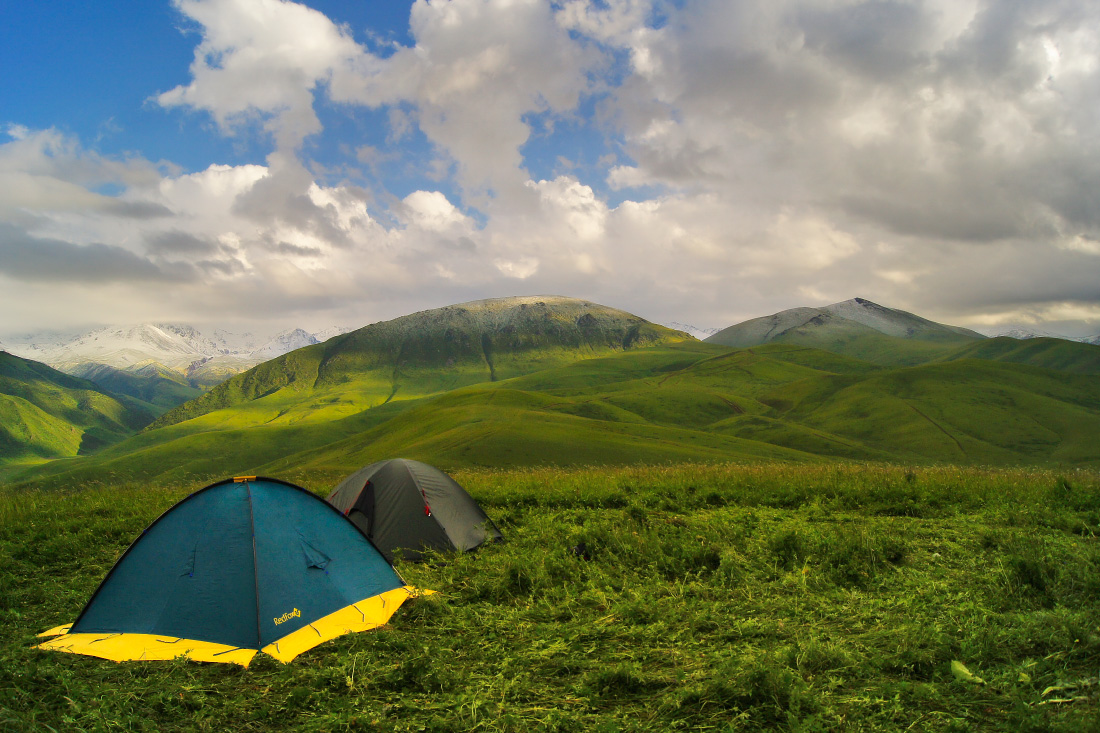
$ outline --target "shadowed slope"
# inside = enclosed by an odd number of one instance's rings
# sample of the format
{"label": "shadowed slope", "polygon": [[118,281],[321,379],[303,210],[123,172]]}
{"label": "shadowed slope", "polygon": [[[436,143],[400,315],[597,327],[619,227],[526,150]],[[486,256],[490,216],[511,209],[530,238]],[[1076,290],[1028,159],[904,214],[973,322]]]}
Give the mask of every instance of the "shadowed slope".
{"label": "shadowed slope", "polygon": [[114,396],[104,392],[91,382],[62,373],[43,364],[0,352],[0,464],[21,461],[33,461],[88,453],[117,442],[139,430],[153,418],[150,411],[126,404]]}

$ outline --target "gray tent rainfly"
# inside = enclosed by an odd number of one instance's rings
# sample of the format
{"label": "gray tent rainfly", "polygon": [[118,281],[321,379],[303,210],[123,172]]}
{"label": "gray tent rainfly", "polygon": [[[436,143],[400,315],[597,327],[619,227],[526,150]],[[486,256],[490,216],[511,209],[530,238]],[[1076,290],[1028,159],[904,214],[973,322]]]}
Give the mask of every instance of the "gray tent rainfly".
{"label": "gray tent rainfly", "polygon": [[484,543],[502,541],[501,533],[471,496],[446,473],[425,463],[406,459],[391,459],[370,464],[350,475],[328,496],[327,501],[343,513],[364,532],[390,562],[398,551],[404,559],[418,561],[428,552],[469,551]]}

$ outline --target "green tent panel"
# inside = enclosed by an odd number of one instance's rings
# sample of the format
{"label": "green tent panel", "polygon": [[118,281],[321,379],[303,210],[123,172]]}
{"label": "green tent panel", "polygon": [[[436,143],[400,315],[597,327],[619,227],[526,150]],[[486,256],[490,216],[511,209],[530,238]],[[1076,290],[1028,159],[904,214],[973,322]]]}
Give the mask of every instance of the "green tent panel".
{"label": "green tent panel", "polygon": [[271,478],[241,477],[213,484],[180,501],[145,529],[108,573],[75,622],[41,634],[53,637],[39,647],[118,660],[190,658],[201,661],[231,662],[247,666],[259,650],[285,662],[323,642],[349,632],[367,630],[384,624],[405,599],[416,594],[360,531],[319,497],[297,486]]}
{"label": "green tent panel", "polygon": [[484,543],[501,541],[502,534],[476,502],[453,478],[431,465],[408,459],[392,459],[369,464],[344,479],[326,500],[343,513],[362,530],[392,563],[398,551],[406,560],[421,560],[427,551],[469,551]]}

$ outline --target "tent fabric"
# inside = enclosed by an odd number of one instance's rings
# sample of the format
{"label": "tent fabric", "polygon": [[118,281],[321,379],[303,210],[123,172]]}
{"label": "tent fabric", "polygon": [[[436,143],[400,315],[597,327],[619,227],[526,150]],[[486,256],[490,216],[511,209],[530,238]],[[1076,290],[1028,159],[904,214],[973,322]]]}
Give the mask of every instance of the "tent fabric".
{"label": "tent fabric", "polygon": [[398,551],[406,560],[421,560],[428,551],[469,551],[486,542],[502,541],[502,534],[476,502],[454,479],[434,466],[408,459],[392,459],[374,463],[360,469],[343,480],[326,500],[344,514],[368,536],[388,560],[393,561]]}
{"label": "tent fabric", "polygon": [[109,572],[74,623],[45,633],[57,636],[38,646],[116,660],[189,658],[201,661],[233,662],[247,666],[258,650],[286,662],[308,649],[345,633],[371,629],[386,623],[403,601],[418,592],[407,585],[362,533],[324,501],[305,489],[276,479],[249,477],[215,483],[178,502],[144,531]]}

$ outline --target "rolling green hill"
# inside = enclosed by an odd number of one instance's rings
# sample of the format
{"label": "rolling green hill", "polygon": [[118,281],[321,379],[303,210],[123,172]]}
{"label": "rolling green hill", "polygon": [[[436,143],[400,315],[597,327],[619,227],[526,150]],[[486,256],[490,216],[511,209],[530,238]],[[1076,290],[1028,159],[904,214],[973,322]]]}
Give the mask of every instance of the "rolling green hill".
{"label": "rolling green hill", "polygon": [[692,341],[691,337],[618,310],[579,300],[554,296],[491,299],[431,310],[372,325],[280,357],[228,380],[201,397],[163,415],[152,427],[157,428],[205,417],[203,427],[287,424],[302,421],[329,421],[396,400],[413,399],[479,383],[500,380],[591,357],[659,344]]}
{"label": "rolling green hill", "polygon": [[1015,363],[1080,374],[1100,374],[1100,346],[1054,338],[1037,338],[1022,340],[1006,337],[988,338],[967,329],[936,323],[904,311],[884,307],[860,298],[819,308],[796,308],[731,326],[706,339],[707,343],[743,348],[755,347],[767,344],[787,344],[824,350],[880,365],[898,367],[973,359]]}
{"label": "rolling green hill", "polygon": [[88,454],[132,435],[152,420],[152,413],[106,393],[89,381],[67,375],[43,364],[0,352],[0,466]]}
{"label": "rolling green hill", "polygon": [[1100,374],[1100,346],[1048,337],[1021,340],[1005,337],[997,337],[966,345],[941,356],[936,360],[947,361],[969,358],[1022,364],[1081,374]]}
{"label": "rolling green hill", "polygon": [[285,392],[144,432],[89,459],[43,467],[34,475],[42,484],[79,479],[197,481],[235,474],[265,474],[312,481],[334,481],[361,465],[386,457],[405,456],[450,468],[774,460],[813,462],[834,459],[883,461],[924,464],[1013,465],[1094,465],[1100,463],[1100,387],[1094,377],[1017,364],[968,359],[903,368],[889,368],[819,350],[779,344],[735,351],[695,341],[626,351],[572,362],[503,381],[487,381],[432,395],[386,402],[345,414],[308,394],[294,404]]}
{"label": "rolling green hill", "polygon": [[[1023,342],[980,338],[862,301],[837,304],[845,323],[807,333],[829,348],[814,348],[778,340],[741,350],[699,341],[620,311],[579,300],[545,297],[480,301],[420,313],[371,326],[267,362],[168,412],[143,432],[88,458],[35,467],[19,477],[45,484],[77,480],[197,480],[252,473],[295,477],[340,476],[374,460],[402,455],[450,467],[482,467],[780,460],[813,462],[832,459],[983,465],[1100,464],[1100,385],[1095,378],[1097,347],[1051,339]],[[14,402],[2,408],[28,426],[21,440],[55,443],[54,456],[82,452],[51,419]],[[834,339],[867,358],[844,355]]]}

